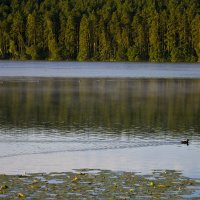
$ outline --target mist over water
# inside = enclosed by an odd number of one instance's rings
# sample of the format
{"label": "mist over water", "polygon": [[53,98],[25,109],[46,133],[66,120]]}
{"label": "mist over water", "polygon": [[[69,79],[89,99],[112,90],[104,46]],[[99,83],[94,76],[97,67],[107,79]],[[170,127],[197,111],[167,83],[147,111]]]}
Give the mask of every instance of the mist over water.
{"label": "mist over water", "polygon": [[197,62],[196,64],[192,63],[146,63],[118,62],[59,62],[37,61],[28,62],[20,61],[0,61],[0,77],[59,77],[70,78],[74,77],[78,78],[82,77],[89,78],[103,78],[107,77],[118,78],[177,78],[200,78],[200,66]]}

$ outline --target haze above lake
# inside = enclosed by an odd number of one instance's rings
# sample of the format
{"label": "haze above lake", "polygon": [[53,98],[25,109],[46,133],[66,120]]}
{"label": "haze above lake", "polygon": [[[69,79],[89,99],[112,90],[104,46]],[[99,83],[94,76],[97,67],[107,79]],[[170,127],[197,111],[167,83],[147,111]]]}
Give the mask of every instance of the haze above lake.
{"label": "haze above lake", "polygon": [[4,61],[0,61],[0,76],[5,77],[12,77],[16,76],[27,77],[89,77],[87,78],[103,77],[136,78],[157,78],[200,78],[200,64],[179,63],[170,64],[172,63],[148,63],[112,62],[44,62],[31,62],[27,61],[27,62]]}

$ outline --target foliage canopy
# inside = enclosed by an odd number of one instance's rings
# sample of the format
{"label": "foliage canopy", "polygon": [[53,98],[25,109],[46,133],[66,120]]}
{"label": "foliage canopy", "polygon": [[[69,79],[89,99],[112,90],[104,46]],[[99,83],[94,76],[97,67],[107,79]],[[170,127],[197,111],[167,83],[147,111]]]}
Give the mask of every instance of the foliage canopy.
{"label": "foliage canopy", "polygon": [[200,0],[152,0],[148,1],[140,0],[33,0],[1,0],[0,5],[0,59],[37,59],[60,60],[77,60],[84,61],[88,60],[103,61],[141,61],[164,62],[193,62],[200,61]]}

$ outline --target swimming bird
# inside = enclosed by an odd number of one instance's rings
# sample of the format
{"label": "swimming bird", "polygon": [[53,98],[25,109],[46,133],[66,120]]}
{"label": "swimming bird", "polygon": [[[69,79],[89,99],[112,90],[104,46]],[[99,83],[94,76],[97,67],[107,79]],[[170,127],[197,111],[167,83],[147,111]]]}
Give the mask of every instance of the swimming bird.
{"label": "swimming bird", "polygon": [[185,140],[183,140],[182,139],[181,144],[185,144],[189,145],[189,139]]}

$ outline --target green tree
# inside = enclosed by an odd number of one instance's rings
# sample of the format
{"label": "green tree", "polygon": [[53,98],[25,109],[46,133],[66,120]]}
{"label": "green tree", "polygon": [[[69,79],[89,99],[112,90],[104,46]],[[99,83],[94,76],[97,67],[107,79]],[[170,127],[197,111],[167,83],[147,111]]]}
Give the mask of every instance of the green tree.
{"label": "green tree", "polygon": [[99,44],[98,48],[99,54],[99,59],[102,61],[108,61],[110,57],[110,41],[109,41],[107,33],[103,19],[101,19],[99,23]]}
{"label": "green tree", "polygon": [[49,55],[49,60],[59,60],[60,58],[58,45],[55,32],[54,33],[54,28],[53,23],[50,18],[47,17],[46,22],[46,29],[47,39],[47,43]]}
{"label": "green tree", "polygon": [[66,26],[65,29],[65,38],[64,42],[66,51],[66,58],[72,60],[76,59],[77,53],[77,52],[78,46],[77,48],[78,43],[78,39],[77,34],[78,36],[76,23],[75,21],[75,17],[71,15],[70,15],[68,19],[67,20]]}
{"label": "green tree", "polygon": [[194,49],[197,56],[197,59],[199,63],[200,61],[200,15],[196,15],[192,22],[192,45]]}
{"label": "green tree", "polygon": [[178,43],[179,41],[178,42],[177,28],[178,26],[176,12],[175,8],[174,7],[171,11],[170,15],[169,15],[167,31],[166,38],[167,36],[167,50],[169,53],[169,61],[175,62],[179,61]]}
{"label": "green tree", "polygon": [[84,61],[89,60],[90,56],[90,37],[89,22],[88,17],[85,15],[83,15],[83,16],[80,23],[79,36],[79,51],[77,59],[80,61]]}
{"label": "green tree", "polygon": [[26,53],[31,56],[32,57],[30,58],[34,60],[39,59],[37,43],[37,28],[36,15],[35,13],[33,14],[29,14],[27,19],[26,32],[27,44],[26,49]]}
{"label": "green tree", "polygon": [[[143,20],[141,16],[137,15],[135,16],[134,16],[132,24],[132,32],[133,30],[132,36],[133,40],[132,42],[133,44],[131,48],[134,53],[133,52],[132,56],[134,56],[136,60],[134,61],[137,61],[146,60],[144,59],[145,55],[145,45],[146,47],[145,41],[145,37],[146,37],[145,33],[145,29],[142,23]],[[131,55],[130,53],[130,48],[129,51],[129,55]],[[132,58],[133,60],[133,57]]]}
{"label": "green tree", "polygon": [[98,19],[96,13],[92,12],[89,17],[90,23],[89,22],[90,40],[90,57],[94,60],[98,60],[99,55],[98,52],[98,33],[99,35],[98,30],[99,30],[98,27]]}
{"label": "green tree", "polygon": [[[116,11],[112,13],[112,17],[109,23],[110,39],[111,45],[112,43],[111,50],[111,60],[116,60],[117,54],[119,55],[120,53],[118,51],[118,45],[121,44],[121,38],[122,40],[121,35],[122,29],[120,25],[120,19],[119,19],[117,11]],[[118,57],[119,59],[119,56]]]}
{"label": "green tree", "polygon": [[8,27],[5,20],[1,22],[0,23],[0,58],[7,58],[9,51],[9,34]]}
{"label": "green tree", "polygon": [[[13,16],[13,21],[10,34],[11,34],[11,43],[9,44],[12,44],[12,51],[9,52],[13,55],[14,60],[15,59],[23,59],[25,55],[25,43],[24,38],[25,34],[24,29],[25,28],[24,23],[22,16],[20,12],[16,12]],[[13,47],[14,45],[14,49]]]}
{"label": "green tree", "polygon": [[155,62],[157,62],[161,60],[161,56],[160,43],[161,43],[159,33],[159,18],[158,13],[155,12],[150,25],[149,34],[149,60]]}

